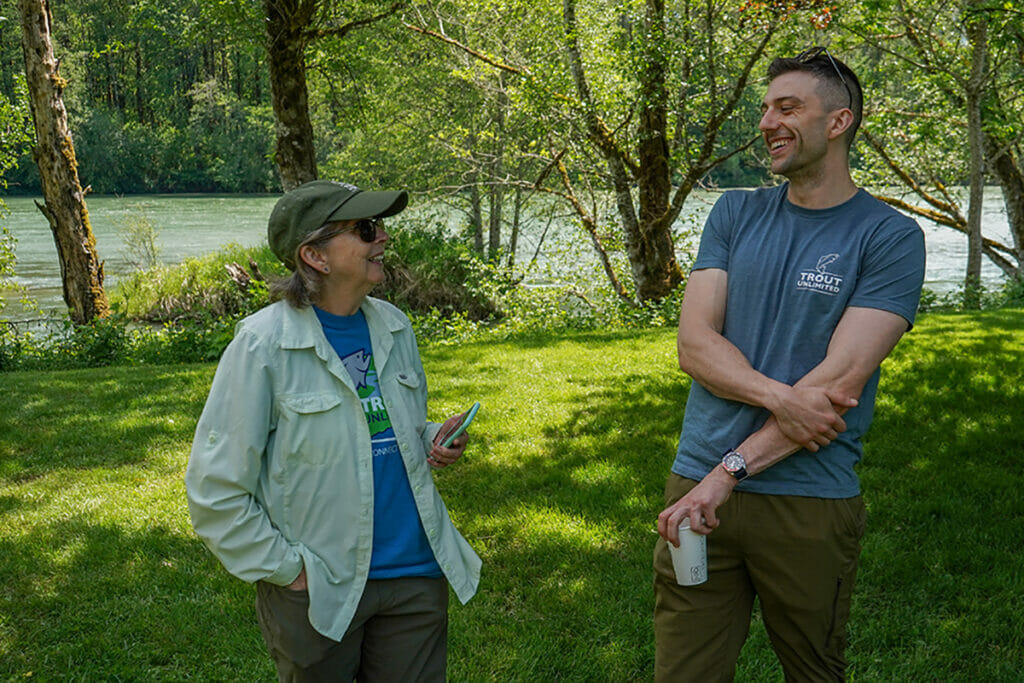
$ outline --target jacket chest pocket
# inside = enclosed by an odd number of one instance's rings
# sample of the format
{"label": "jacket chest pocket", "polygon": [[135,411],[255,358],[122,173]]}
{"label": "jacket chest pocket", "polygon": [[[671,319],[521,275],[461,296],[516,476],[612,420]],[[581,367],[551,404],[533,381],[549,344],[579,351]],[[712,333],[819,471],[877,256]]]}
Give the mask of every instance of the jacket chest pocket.
{"label": "jacket chest pocket", "polygon": [[391,416],[393,424],[397,418],[417,426],[425,421],[425,407],[422,400],[424,395],[423,384],[421,377],[413,372],[402,372],[393,376],[385,385],[390,389],[387,393],[386,399],[391,410],[401,414]]}
{"label": "jacket chest pocket", "polygon": [[345,439],[346,420],[343,410],[341,397],[333,393],[316,393],[283,394],[279,399],[280,418],[278,424],[278,441],[285,458],[310,465],[321,466],[339,455],[338,451],[351,442],[351,435]]}

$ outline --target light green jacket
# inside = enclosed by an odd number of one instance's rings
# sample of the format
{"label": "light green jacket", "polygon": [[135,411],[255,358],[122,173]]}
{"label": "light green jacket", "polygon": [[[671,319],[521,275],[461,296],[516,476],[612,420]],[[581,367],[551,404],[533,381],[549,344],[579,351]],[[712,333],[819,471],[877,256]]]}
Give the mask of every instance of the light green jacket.
{"label": "light green jacket", "polygon": [[[338,641],[344,635],[359,602],[368,574],[372,549],[374,496],[371,439],[360,401],[351,377],[324,335],[314,311],[278,302],[243,320],[220,361],[204,411],[199,419],[185,480],[193,528],[230,573],[250,583],[262,580],[279,585],[291,584],[305,565],[310,599],[309,622],[321,633]],[[481,561],[450,520],[425,458],[441,425],[426,421],[426,381],[413,332],[406,316],[386,302],[367,297],[361,308],[367,321],[382,394],[399,445],[420,517],[436,559],[458,598],[465,603],[477,590]]]}

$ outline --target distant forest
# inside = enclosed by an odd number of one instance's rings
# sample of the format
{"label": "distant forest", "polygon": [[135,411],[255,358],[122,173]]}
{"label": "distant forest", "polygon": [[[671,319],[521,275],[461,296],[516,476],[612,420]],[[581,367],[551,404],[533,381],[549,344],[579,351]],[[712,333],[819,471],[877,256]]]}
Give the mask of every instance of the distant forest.
{"label": "distant forest", "polygon": [[[610,254],[625,244],[640,299],[662,296],[680,277],[670,258],[671,230],[690,191],[703,187],[756,186],[776,182],[766,171],[758,126],[766,66],[774,56],[793,56],[816,44],[858,72],[866,93],[863,122],[853,157],[856,180],[899,208],[969,235],[972,271],[977,274],[982,253],[1011,278],[1021,278],[1024,253],[1024,15],[1013,2],[892,0],[834,6],[820,0],[717,0],[705,3],[616,0],[394,0],[232,0],[51,0],[55,45],[82,183],[98,194],[279,192],[288,162],[281,149],[296,131],[309,155],[285,185],[315,176],[427,193],[466,213],[469,238],[480,252],[514,251],[519,219],[551,199],[576,220],[601,255],[614,288],[625,298],[632,296],[615,279]],[[29,127],[19,23],[8,2],[0,15],[0,124]],[[995,183],[1002,189],[1012,240],[1004,244],[982,235],[979,187]],[[0,141],[0,154],[19,158],[3,175],[7,193],[39,193],[39,179],[26,146]]]}
{"label": "distant forest", "polygon": [[[274,163],[274,121],[260,5],[254,2],[226,3],[197,0],[55,0],[50,3],[60,71],[69,82],[65,97],[83,184],[100,194],[171,193],[262,193],[282,190]],[[518,138],[538,136],[538,131],[513,131],[512,116],[498,114],[494,99],[513,107],[508,93],[502,93],[445,44],[409,31],[397,15],[340,39],[326,36],[308,46],[310,100],[320,167],[329,174],[421,189],[466,184],[493,155],[495,128]],[[21,100],[22,57],[16,13],[12,7],[0,21],[0,94],[13,103]],[[730,158],[707,173],[708,182],[729,186],[752,186],[768,179],[756,156],[747,154]],[[16,168],[6,173],[6,194],[39,194],[39,175],[26,148]],[[479,8],[479,18],[489,29],[480,38],[493,41],[498,8]],[[372,14],[391,5],[345,2],[348,14]],[[311,23],[343,22],[342,16],[332,16],[328,2],[304,4],[323,5]],[[754,117],[750,129],[733,132],[734,141],[744,143],[757,124]],[[453,130],[466,137],[461,141],[446,133]],[[449,5],[451,15],[465,14]],[[518,28],[511,22],[503,30]]]}

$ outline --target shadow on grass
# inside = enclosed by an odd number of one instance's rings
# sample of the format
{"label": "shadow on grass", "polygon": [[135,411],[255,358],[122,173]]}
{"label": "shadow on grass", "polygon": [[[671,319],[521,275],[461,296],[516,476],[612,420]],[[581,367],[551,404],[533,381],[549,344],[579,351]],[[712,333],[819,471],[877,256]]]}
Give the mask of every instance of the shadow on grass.
{"label": "shadow on grass", "polygon": [[964,680],[1015,680],[1024,666],[1024,582],[1018,554],[1005,551],[1024,545],[1024,504],[1019,492],[1024,484],[1024,356],[1020,343],[1024,317],[1020,312],[996,312],[975,316],[927,316],[921,323],[927,334],[910,334],[883,370],[878,406],[860,472],[870,514],[855,605],[861,615],[854,638],[854,652],[861,648],[866,659],[879,659],[881,672],[902,660],[906,673],[922,677],[965,676]]}
{"label": "shadow on grass", "polygon": [[41,680],[184,680],[270,680],[273,674],[269,658],[260,655],[262,647],[252,607],[253,590],[222,571],[197,540],[189,539],[160,526],[132,531],[112,524],[96,524],[79,515],[37,527],[15,541],[0,539],[0,573],[4,578],[0,593],[0,668],[0,679],[9,680],[32,676]]}
{"label": "shadow on grass", "polygon": [[60,469],[115,467],[146,461],[152,450],[189,442],[213,375],[211,366],[111,368],[43,373],[10,373],[0,375],[5,408],[0,415],[0,481],[14,482],[29,479]]}
{"label": "shadow on grass", "polygon": [[[907,339],[883,375],[880,399],[861,471],[870,517],[852,623],[851,671],[866,680],[924,680],[943,672],[970,680],[1001,680],[1024,665],[1024,615],[1019,599],[1024,587],[1017,556],[1004,550],[1024,543],[1024,511],[1018,491],[1024,482],[1024,358],[1020,346],[1021,315],[997,313],[974,318],[929,321],[921,326],[928,334]],[[482,595],[470,604],[475,631],[458,634],[464,646],[484,651],[496,679],[632,680],[648,678],[652,663],[650,563],[655,518],[661,507],[661,489],[675,451],[688,384],[679,372],[638,367],[615,374],[553,365],[549,359],[539,373],[549,382],[570,384],[569,411],[540,425],[538,440],[519,452],[497,453],[510,434],[482,438],[484,449],[497,457],[468,461],[442,484],[470,539],[486,559]],[[776,680],[779,672],[765,635],[754,627],[737,674],[744,680]],[[573,347],[579,363],[611,361]],[[502,401],[502,389],[494,386],[480,393],[486,399]],[[472,679],[483,672],[458,668],[460,677]],[[612,341],[615,351],[639,354],[643,348],[626,349]],[[527,353],[505,362],[531,362]]]}
{"label": "shadow on grass", "polygon": [[[661,511],[663,485],[675,453],[688,382],[672,365],[644,368],[644,354],[635,354],[624,372],[610,375],[597,350],[589,367],[585,349],[572,348],[573,361],[559,364],[548,353],[539,374],[551,383],[564,385],[565,397],[538,418],[534,439],[506,433],[478,436],[476,446],[494,457],[468,458],[461,468],[446,474],[440,484],[464,531],[485,560],[481,594],[466,607],[473,630],[463,632],[453,620],[453,680],[648,680],[653,666],[651,563],[656,515]],[[482,393],[480,401],[500,404],[507,386]],[[516,347],[523,355],[509,361],[528,363],[532,349]],[[479,653],[467,661],[458,656],[460,649]],[[510,451],[508,442],[521,437],[524,446]],[[512,428],[529,429],[531,425],[517,420]],[[627,356],[631,344],[613,349]],[[486,661],[488,669],[472,668]]]}
{"label": "shadow on grass", "polygon": [[[425,351],[432,400],[462,406],[468,396],[484,404],[466,459],[437,477],[459,527],[485,560],[480,594],[464,607],[452,605],[449,668],[451,680],[649,680],[653,664],[651,557],[663,485],[675,452],[689,381],[675,368],[671,332],[539,336],[531,343],[478,344]],[[1024,581],[1014,549],[1024,542],[1024,511],[1021,504],[1024,392],[1019,315],[987,315],[976,318],[929,317],[902,343],[883,376],[878,408],[861,471],[870,514],[851,627],[850,661],[859,680],[1016,680],[1024,666]],[[253,617],[251,588],[227,575],[197,541],[172,530],[181,520],[160,517],[146,530],[96,523],[74,513],[0,540],[0,677],[59,677],[69,670],[78,678],[253,680],[273,677]],[[208,388],[212,365],[190,370],[166,369],[135,385],[132,370],[116,373],[39,375],[4,392],[17,398],[13,414],[0,416],[0,475],[12,481],[62,468],[112,467],[146,461],[150,450],[167,446],[185,451]],[[762,630],[754,629],[743,655],[739,680],[779,680],[778,668]],[[26,441],[16,431],[23,420],[52,431]],[[79,428],[97,452],[78,453],[78,438],[65,427]],[[0,509],[10,517],[22,503],[4,495]],[[126,409],[136,424],[117,422]],[[74,385],[76,378],[111,381]],[[128,430],[119,443],[115,426]]]}

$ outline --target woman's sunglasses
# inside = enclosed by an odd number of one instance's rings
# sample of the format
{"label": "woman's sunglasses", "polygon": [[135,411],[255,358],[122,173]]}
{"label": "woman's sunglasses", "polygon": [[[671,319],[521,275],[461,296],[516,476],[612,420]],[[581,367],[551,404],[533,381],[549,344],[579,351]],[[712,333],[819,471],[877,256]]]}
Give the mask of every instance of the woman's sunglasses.
{"label": "woman's sunglasses", "polygon": [[384,223],[382,218],[365,218],[357,221],[351,230],[356,231],[361,240],[366,243],[373,243],[377,238],[378,231],[384,229]]}

